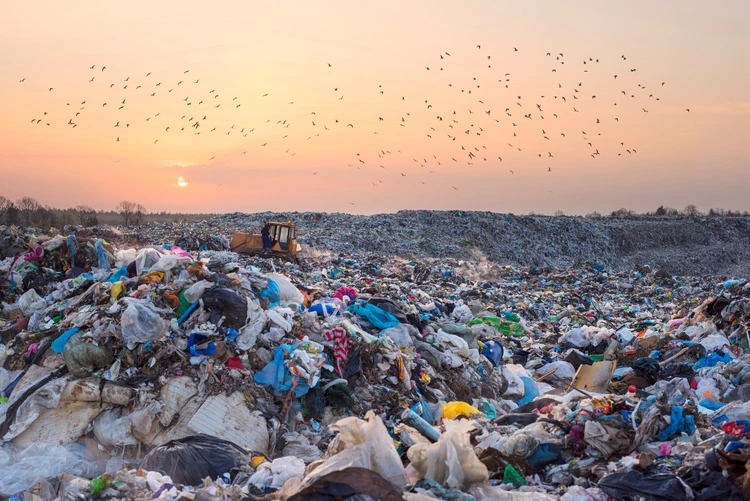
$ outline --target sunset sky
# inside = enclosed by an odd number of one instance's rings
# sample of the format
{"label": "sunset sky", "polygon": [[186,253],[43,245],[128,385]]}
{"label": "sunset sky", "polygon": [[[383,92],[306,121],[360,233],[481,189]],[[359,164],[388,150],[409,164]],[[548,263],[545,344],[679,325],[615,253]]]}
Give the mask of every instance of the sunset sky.
{"label": "sunset sky", "polygon": [[372,213],[412,209],[454,209],[577,214],[618,209],[652,210],[661,205],[748,210],[750,131],[750,1],[654,1],[606,2],[443,1],[203,2],[193,1],[65,2],[7,2],[0,23],[0,195],[14,200],[27,194],[55,208],[83,204],[109,210],[122,200],[138,201],[149,210],[207,212],[283,210]]}

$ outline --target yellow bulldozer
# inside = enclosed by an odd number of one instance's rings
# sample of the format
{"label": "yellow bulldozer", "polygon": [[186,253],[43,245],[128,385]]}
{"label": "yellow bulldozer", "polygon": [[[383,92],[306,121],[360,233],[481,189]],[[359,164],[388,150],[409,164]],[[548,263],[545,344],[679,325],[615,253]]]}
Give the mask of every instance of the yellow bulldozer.
{"label": "yellow bulldozer", "polygon": [[264,249],[262,234],[248,233],[237,232],[233,233],[230,250],[237,253],[254,254],[267,254],[272,256],[296,260],[297,253],[302,249],[296,239],[296,226],[290,221],[285,222],[270,222],[266,223],[268,234],[270,247]]}

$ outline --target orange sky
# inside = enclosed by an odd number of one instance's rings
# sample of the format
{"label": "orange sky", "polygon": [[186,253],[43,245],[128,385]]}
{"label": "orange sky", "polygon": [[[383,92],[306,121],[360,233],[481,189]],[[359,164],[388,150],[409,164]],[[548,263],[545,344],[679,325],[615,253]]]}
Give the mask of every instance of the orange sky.
{"label": "orange sky", "polygon": [[[140,202],[150,210],[211,211],[311,210],[368,213],[413,209],[453,209],[582,214],[625,207],[642,211],[664,205],[750,209],[747,202],[750,107],[747,21],[750,9],[747,1],[703,2],[511,2],[499,1],[261,2],[133,1],[120,3],[78,2],[71,5],[50,0],[6,4],[0,26],[0,110],[0,194],[14,200],[26,194],[58,208],[82,203],[108,210],[124,199]],[[176,186],[180,175],[190,183],[186,188]]]}

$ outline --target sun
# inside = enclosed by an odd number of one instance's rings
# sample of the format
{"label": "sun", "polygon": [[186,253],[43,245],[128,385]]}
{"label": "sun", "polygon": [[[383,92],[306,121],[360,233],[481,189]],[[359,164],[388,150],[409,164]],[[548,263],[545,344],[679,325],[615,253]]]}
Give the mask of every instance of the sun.
{"label": "sun", "polygon": [[179,176],[177,180],[177,185],[181,188],[187,187],[189,183],[183,178],[185,177]]}

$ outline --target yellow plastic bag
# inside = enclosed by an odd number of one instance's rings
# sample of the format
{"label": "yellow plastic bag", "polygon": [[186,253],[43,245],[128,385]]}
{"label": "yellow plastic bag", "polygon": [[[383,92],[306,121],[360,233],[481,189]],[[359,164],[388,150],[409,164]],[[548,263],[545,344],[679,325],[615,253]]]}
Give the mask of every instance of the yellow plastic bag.
{"label": "yellow plastic bag", "polygon": [[444,404],[442,410],[442,418],[447,419],[454,419],[459,416],[469,417],[474,414],[482,414],[479,410],[465,402],[459,401],[455,401]]}
{"label": "yellow plastic bag", "polygon": [[124,289],[124,285],[122,281],[117,281],[112,284],[110,291],[110,295],[112,299],[116,300],[122,293]]}

